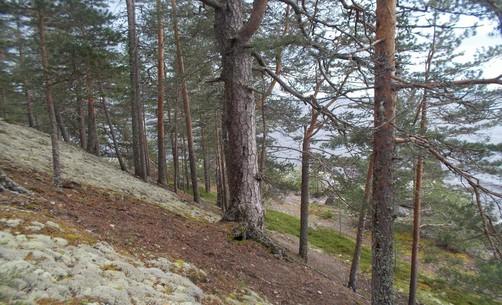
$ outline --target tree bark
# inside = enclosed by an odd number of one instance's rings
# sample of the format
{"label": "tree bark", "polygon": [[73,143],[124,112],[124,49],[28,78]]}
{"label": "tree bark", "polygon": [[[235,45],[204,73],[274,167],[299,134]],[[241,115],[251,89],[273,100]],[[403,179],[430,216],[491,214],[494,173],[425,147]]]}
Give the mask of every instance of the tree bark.
{"label": "tree bark", "polygon": [[205,127],[201,127],[201,141],[203,157],[203,162],[204,178],[205,192],[208,193],[211,191],[211,184],[209,170],[208,152],[207,145],[207,139],[205,133]]}
{"label": "tree bark", "polygon": [[86,78],[87,100],[87,131],[88,136],[87,143],[87,151],[95,155],[99,155],[99,145],[97,137],[96,116],[95,104],[95,100],[93,94],[93,84],[89,74]]}
{"label": "tree bark", "polygon": [[39,43],[43,72],[46,101],[51,128],[50,139],[51,137],[52,157],[53,179],[53,183],[56,187],[60,187],[62,183],[59,149],[59,145],[57,137],[57,126],[56,117],[52,93],[52,88],[49,75],[49,69],[48,54],[45,39],[45,26],[43,8],[39,7],[37,9],[37,26],[39,37]]}
{"label": "tree bark", "polygon": [[223,144],[221,132],[220,128],[216,127],[217,148],[217,152],[220,186],[218,192],[218,204],[222,209],[223,213],[225,214],[230,204],[230,198],[227,175],[226,164]]}
{"label": "tree bark", "polygon": [[164,31],[162,17],[163,17],[162,10],[162,5],[160,0],[156,0],[157,10],[157,41],[158,55],[157,72],[158,76],[157,95],[157,133],[158,155],[158,184],[167,186],[167,174],[166,151],[164,140],[165,137],[164,132],[164,78],[165,74],[164,67]]}
{"label": "tree bark", "polygon": [[[418,256],[420,240],[421,215],[422,195],[422,183],[424,171],[424,159],[421,151],[416,162],[415,172],[414,191],[413,195],[414,200],[413,221],[413,235],[412,248],[411,267],[408,305],[416,305],[416,297],[418,278],[419,259]],[[427,98],[428,90],[424,88],[423,97],[419,109],[421,115],[420,122],[419,134],[425,136],[427,129],[427,111],[428,105]],[[436,34],[436,28],[434,27],[433,37],[431,47],[429,51],[425,67],[425,83],[429,80],[431,66],[433,57],[435,52]],[[434,17],[434,24],[436,21],[436,14]]]}
{"label": "tree bark", "polygon": [[128,19],[128,50],[129,54],[130,76],[131,87],[130,88],[131,108],[132,116],[133,150],[135,174],[144,180],[147,181],[146,156],[146,140],[143,117],[143,108],[141,104],[140,97],[139,63],[137,43],[134,0],[126,0]]}
{"label": "tree bark", "polygon": [[[305,128],[302,146],[301,190],[300,222],[299,254],[304,260],[306,263],[308,260],[308,233],[309,201],[309,186],[310,152],[310,148],[311,140],[315,132],[317,122],[318,112],[312,109],[311,118],[309,126]],[[316,95],[320,86],[316,86],[315,95]]]}
{"label": "tree bark", "polygon": [[58,127],[64,141],[65,142],[69,143],[70,141],[69,136],[62,117],[61,113],[58,108],[55,107],[56,119]]}
{"label": "tree bark", "polygon": [[86,149],[87,147],[86,126],[86,124],[84,106],[85,101],[78,96],[77,97],[78,108],[79,116],[79,140],[81,148]]}
{"label": "tree bark", "polygon": [[369,161],[365,186],[364,193],[364,198],[361,206],[359,215],[357,228],[355,248],[352,261],[349,275],[348,288],[350,288],[355,292],[357,288],[357,274],[359,267],[362,246],[364,229],[365,225],[366,215],[366,209],[370,206],[371,202],[371,188],[373,177],[373,166],[374,158],[373,154],[369,157]]}
{"label": "tree bark", "polygon": [[26,71],[24,71],[25,65],[24,46],[22,38],[21,22],[19,14],[16,17],[16,27],[17,25],[16,34],[16,38],[18,46],[19,58],[19,65],[22,71],[23,79],[23,90],[25,94],[26,100],[26,107],[28,123],[28,127],[35,127],[33,111],[33,102],[32,93],[29,86],[29,82],[26,76]]}
{"label": "tree bark", "polygon": [[249,40],[259,27],[267,5],[267,0],[256,0],[248,22],[244,23],[243,12],[243,3],[239,0],[226,0],[222,7],[215,7],[215,31],[222,59],[222,73],[221,77],[224,82],[224,140],[227,144],[225,153],[229,190],[231,197],[230,205],[224,216],[225,220],[236,221],[240,222],[241,227],[238,238],[258,238],[263,235],[264,213],[261,201],[261,194],[259,185],[258,158],[256,139],[255,106],[252,89],[252,61],[248,48]]}
{"label": "tree bark", "polygon": [[394,267],[393,254],[393,220],[394,216],[393,195],[393,156],[395,147],[394,136],[394,128],[396,101],[396,93],[391,85],[395,72],[395,43],[396,21],[396,0],[377,0],[376,17],[376,40],[381,42],[375,45],[375,69],[374,112],[374,121],[373,150],[375,155],[374,166],[373,194],[372,275],[372,291],[371,296],[373,305],[390,305],[394,303],[393,282]]}
{"label": "tree bark", "polygon": [[103,109],[105,116],[110,132],[110,136],[111,136],[115,152],[117,159],[118,159],[121,170],[127,172],[127,168],[125,163],[121,155],[120,150],[116,137],[112,122],[109,113],[108,108],[106,104],[105,98],[103,95],[101,98]]}
{"label": "tree bark", "polygon": [[174,171],[173,176],[174,192],[177,193],[179,186],[180,188],[179,171],[179,164],[178,133],[177,129],[178,121],[177,115],[178,111],[178,94],[177,94],[174,101],[174,117],[171,125],[172,127],[172,132],[171,137],[172,145],[173,165]]}
{"label": "tree bark", "polygon": [[183,181],[183,185],[185,192],[187,192],[189,188],[190,183],[189,180],[190,178],[188,166],[187,150],[186,140],[185,139],[185,135],[182,135],[182,156],[183,154],[182,165],[184,170]]}
{"label": "tree bark", "polygon": [[177,76],[180,81],[182,95],[184,108],[186,129],[188,153],[189,157],[191,181],[194,202],[200,202],[200,196],[198,186],[196,160],[194,146],[192,122],[190,106],[190,102],[185,75],[184,59],[179,35],[176,12],[176,0],[171,0],[172,7],[173,29],[176,48]]}

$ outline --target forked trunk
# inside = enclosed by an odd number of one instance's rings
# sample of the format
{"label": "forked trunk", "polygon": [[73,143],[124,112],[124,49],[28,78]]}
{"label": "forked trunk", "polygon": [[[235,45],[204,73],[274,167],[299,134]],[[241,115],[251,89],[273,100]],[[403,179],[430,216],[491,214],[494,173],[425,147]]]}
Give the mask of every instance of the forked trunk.
{"label": "forked trunk", "polygon": [[243,4],[241,0],[226,0],[223,7],[215,8],[215,29],[222,59],[222,78],[224,82],[224,120],[225,136],[224,141],[228,143],[225,147],[225,153],[229,191],[231,198],[229,208],[225,211],[224,219],[241,222],[240,238],[253,238],[263,235],[264,215],[259,184],[258,161],[258,155],[256,143],[256,121],[255,106],[252,88],[252,60],[249,53],[248,46],[249,40],[260,24],[266,7],[266,1],[255,1],[249,22],[244,25],[243,10]]}

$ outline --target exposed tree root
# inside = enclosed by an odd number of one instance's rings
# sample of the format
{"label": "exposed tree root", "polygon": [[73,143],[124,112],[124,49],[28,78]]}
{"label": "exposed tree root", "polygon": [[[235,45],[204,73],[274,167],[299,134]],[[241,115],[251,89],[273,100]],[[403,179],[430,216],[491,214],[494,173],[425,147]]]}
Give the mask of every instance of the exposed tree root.
{"label": "exposed tree root", "polygon": [[25,187],[20,186],[6,175],[4,171],[0,168],[0,192],[7,191],[7,190],[15,193],[22,194],[31,194],[31,192],[24,188]]}
{"label": "exposed tree root", "polygon": [[239,224],[232,229],[232,235],[233,239],[238,240],[252,240],[257,242],[265,247],[270,250],[275,257],[289,261],[292,261],[292,258],[287,254],[287,250],[281,246],[267,235],[265,231],[261,230],[251,229],[243,224]]}

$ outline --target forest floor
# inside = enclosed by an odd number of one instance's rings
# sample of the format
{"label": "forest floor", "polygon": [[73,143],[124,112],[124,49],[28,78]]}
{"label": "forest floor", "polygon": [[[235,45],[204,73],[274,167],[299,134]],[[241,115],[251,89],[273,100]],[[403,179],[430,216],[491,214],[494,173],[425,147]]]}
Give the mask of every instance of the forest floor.
{"label": "forest floor", "polygon": [[[263,297],[271,304],[310,304],[317,305],[344,304],[368,304],[367,299],[346,288],[339,277],[317,271],[295,259],[285,260],[277,258],[267,249],[252,241],[235,241],[230,238],[231,224],[216,222],[215,208],[204,206],[200,208],[193,204],[184,202],[168,191],[145,183],[122,172],[102,159],[89,155],[77,148],[66,144],[62,145],[62,160],[66,187],[61,190],[53,188],[48,172],[50,168],[50,147],[47,135],[31,129],[0,122],[0,166],[12,180],[32,192],[29,196],[6,192],[0,193],[0,217],[9,221],[15,220],[12,215],[34,215],[58,223],[64,223],[79,232],[65,237],[76,242],[104,242],[120,253],[146,264],[154,258],[166,258],[172,262],[187,262],[205,275],[184,274],[200,287],[206,296],[217,296],[217,298],[202,298],[202,304],[255,304],[266,303],[259,296]],[[64,304],[45,300],[45,304]],[[100,177],[97,183],[93,177]],[[127,179],[125,183],[117,179]]]}

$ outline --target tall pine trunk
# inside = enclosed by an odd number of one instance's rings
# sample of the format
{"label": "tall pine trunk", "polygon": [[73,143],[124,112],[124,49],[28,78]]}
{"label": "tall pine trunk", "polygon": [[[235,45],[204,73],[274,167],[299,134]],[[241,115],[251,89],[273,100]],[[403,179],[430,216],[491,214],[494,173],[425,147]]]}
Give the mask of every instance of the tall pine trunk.
{"label": "tall pine trunk", "polygon": [[207,139],[205,133],[205,127],[201,127],[201,141],[203,157],[203,164],[205,192],[208,193],[211,191],[211,184],[209,170],[208,152],[207,143]]}
{"label": "tall pine trunk", "polygon": [[358,219],[355,248],[352,261],[349,275],[348,288],[351,288],[355,292],[357,289],[357,273],[359,269],[360,259],[362,247],[364,230],[366,217],[366,210],[370,207],[371,201],[371,189],[373,177],[373,166],[374,158],[372,153],[369,159],[365,186],[364,193],[364,198],[361,204],[360,213]]}
{"label": "tall pine trunk", "polygon": [[230,205],[224,215],[224,220],[238,221],[242,225],[239,234],[241,238],[259,238],[263,233],[264,215],[259,184],[258,161],[258,155],[256,143],[256,121],[255,106],[252,88],[252,61],[248,48],[249,41],[260,25],[267,4],[266,0],[258,0],[254,2],[252,11],[248,22],[244,23],[243,10],[243,4],[241,0],[226,0],[222,6],[215,7],[215,30],[222,58],[222,73],[221,77],[224,82],[224,121],[226,149],[225,153],[229,190],[231,197]]}
{"label": "tall pine trunk", "polygon": [[136,31],[136,24],[134,0],[126,0],[128,19],[128,44],[130,76],[130,93],[131,103],[133,142],[133,154],[135,174],[145,180],[147,180],[146,147],[146,140],[143,117],[143,107],[140,100],[139,60]]}
{"label": "tall pine trunk", "polygon": [[33,111],[33,99],[31,90],[30,90],[28,78],[26,77],[25,64],[24,46],[22,37],[21,22],[20,17],[18,14],[16,17],[16,38],[18,46],[19,58],[19,64],[23,73],[23,90],[25,94],[26,100],[26,106],[28,125],[30,127],[35,127]]}
{"label": "tall pine trunk", "polygon": [[376,44],[374,59],[375,63],[374,120],[373,150],[375,155],[374,166],[373,194],[372,275],[372,305],[390,305],[394,303],[393,282],[394,269],[393,252],[393,218],[394,214],[393,175],[393,158],[395,146],[394,133],[394,127],[396,103],[396,93],[392,85],[392,79],[395,73],[395,43],[396,21],[396,0],[377,0],[376,15],[376,41],[382,41]]}
{"label": "tall pine trunk", "polygon": [[184,60],[181,45],[176,13],[176,0],[171,0],[172,6],[173,29],[176,48],[177,77],[180,82],[183,101],[186,128],[187,144],[189,158],[191,181],[193,196],[193,200],[196,202],[200,202],[200,196],[198,186],[197,174],[196,159],[194,147],[193,133],[190,103],[185,73]]}
{"label": "tall pine trunk", "polygon": [[37,28],[39,36],[39,43],[43,72],[44,84],[48,114],[50,122],[51,130],[50,136],[51,140],[52,154],[53,182],[56,187],[60,187],[62,183],[59,149],[58,136],[57,137],[58,129],[52,93],[51,81],[49,75],[49,68],[48,55],[45,38],[45,26],[43,8],[39,7],[37,9]]}
{"label": "tall pine trunk", "polygon": [[93,95],[93,84],[89,74],[86,79],[87,97],[87,132],[88,137],[87,140],[87,151],[95,155],[99,155],[99,144],[97,136],[96,112],[95,105],[95,99]]}
{"label": "tall pine trunk", "polygon": [[[309,201],[309,185],[310,153],[310,147],[312,138],[315,132],[317,122],[318,112],[314,110],[312,110],[311,118],[309,126],[305,127],[302,145],[302,153],[301,176],[301,194],[300,217],[300,227],[299,250],[299,254],[307,263],[308,259],[308,233]],[[318,91],[319,86],[316,86],[316,95]]]}
{"label": "tall pine trunk", "polygon": [[78,109],[79,117],[79,137],[80,147],[84,149],[88,148],[87,147],[86,124],[84,107],[85,101],[79,96],[77,96]]}
{"label": "tall pine trunk", "polygon": [[173,119],[171,125],[172,130],[171,135],[173,162],[173,185],[174,191],[176,194],[180,185],[179,178],[179,160],[178,137],[178,127],[177,129],[178,121],[178,95],[176,95],[174,99],[174,107],[173,112],[174,110]]}
{"label": "tall pine trunk", "polygon": [[157,43],[158,53],[157,72],[158,76],[157,93],[157,133],[158,155],[158,178],[157,182],[161,185],[167,186],[167,175],[166,150],[164,140],[165,136],[164,131],[164,78],[165,74],[164,67],[164,31],[162,17],[163,19],[161,0],[156,0],[157,10]]}

